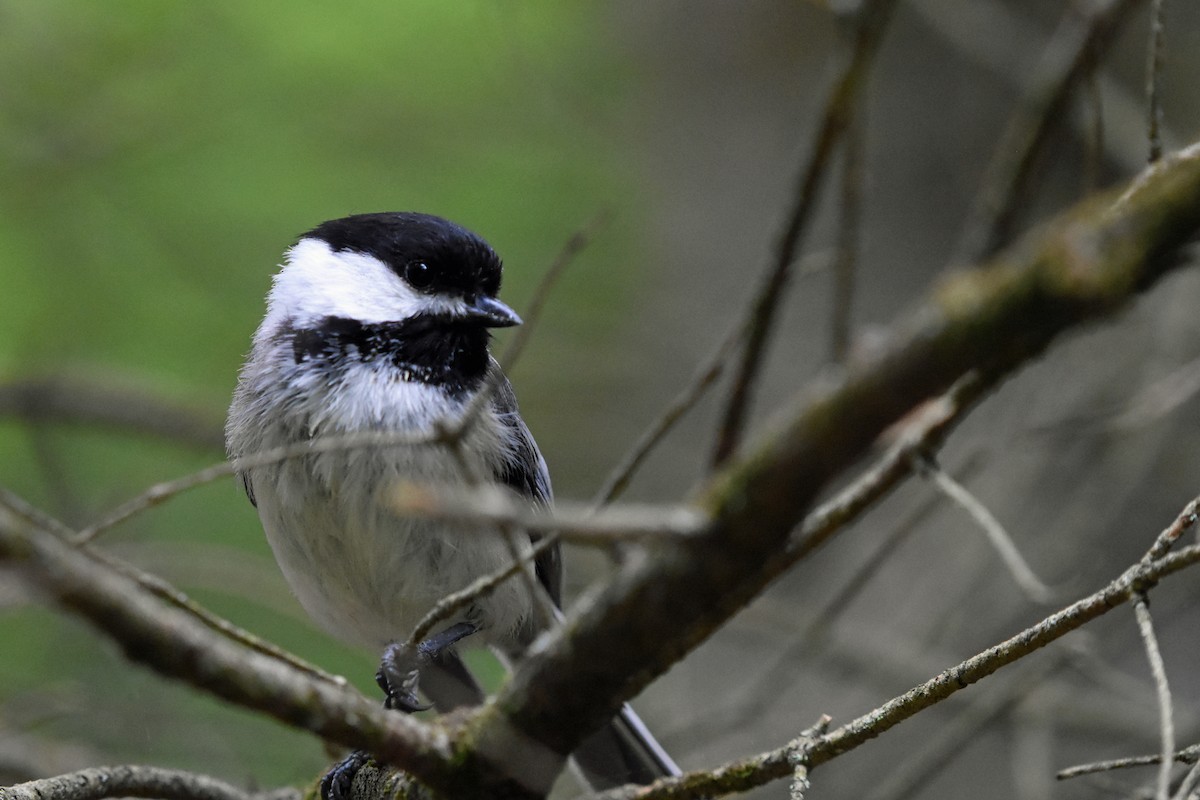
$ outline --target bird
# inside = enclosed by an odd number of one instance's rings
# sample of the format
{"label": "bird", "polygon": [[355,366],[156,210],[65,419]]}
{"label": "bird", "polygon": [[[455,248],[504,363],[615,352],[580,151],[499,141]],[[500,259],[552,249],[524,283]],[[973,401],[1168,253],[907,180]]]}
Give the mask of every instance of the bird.
{"label": "bird", "polygon": [[[354,214],[322,223],[300,236],[286,252],[267,297],[267,307],[240,372],[226,424],[226,450],[234,462],[266,451],[336,437],[379,435],[386,445],[315,449],[304,456],[237,470],[280,568],[300,604],[318,625],[345,643],[383,653],[377,678],[389,707],[408,712],[422,709],[417,687],[440,713],[482,702],[486,696],[458,656],[458,645],[487,645],[511,665],[553,619],[539,613],[534,588],[544,592],[556,610],[562,606],[562,554],[557,544],[540,549],[534,563],[537,587],[519,578],[504,581],[434,629],[420,646],[417,661],[400,645],[439,599],[513,563],[512,543],[460,522],[402,516],[388,500],[402,481],[456,487],[479,480],[512,490],[533,505],[550,506],[553,496],[547,464],[518,408],[513,388],[490,351],[491,330],[522,324],[518,314],[498,298],[504,266],[493,248],[476,233],[441,217],[414,211]],[[680,770],[627,704],[608,725],[585,740],[572,759],[592,789],[648,782]],[[353,753],[324,777],[321,791],[326,800],[345,800],[366,753]],[[454,451],[425,442],[470,415]],[[524,534],[517,546],[527,557],[537,537]]]}

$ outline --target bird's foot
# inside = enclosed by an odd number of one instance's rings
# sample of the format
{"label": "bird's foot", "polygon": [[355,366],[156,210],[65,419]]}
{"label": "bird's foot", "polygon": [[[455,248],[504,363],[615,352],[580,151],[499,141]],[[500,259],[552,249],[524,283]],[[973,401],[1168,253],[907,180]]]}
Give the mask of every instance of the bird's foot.
{"label": "bird's foot", "polygon": [[414,648],[404,644],[391,644],[384,651],[375,680],[385,694],[385,707],[408,713],[427,710],[431,705],[421,703],[418,697],[420,671],[431,662],[437,660],[445,650],[464,638],[476,632],[479,628],[471,622],[462,622],[454,625],[422,641]]}
{"label": "bird's foot", "polygon": [[377,683],[385,695],[384,708],[412,713],[429,709],[431,705],[421,703],[418,697],[420,670],[419,662],[420,656],[405,644],[391,644],[385,650],[378,670],[375,677]]}
{"label": "bird's foot", "polygon": [[322,800],[350,800],[353,781],[356,774],[369,759],[369,755],[363,751],[356,750],[352,752],[344,759],[332,768],[321,780],[320,791]]}

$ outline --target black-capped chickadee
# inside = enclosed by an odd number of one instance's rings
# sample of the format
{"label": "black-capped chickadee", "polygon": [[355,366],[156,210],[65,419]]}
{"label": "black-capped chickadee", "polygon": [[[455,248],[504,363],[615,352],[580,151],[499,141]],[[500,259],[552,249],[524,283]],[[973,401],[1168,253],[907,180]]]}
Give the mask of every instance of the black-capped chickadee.
{"label": "black-capped chickadee", "polygon": [[[226,433],[229,454],[233,459],[322,438],[368,433],[425,435],[460,420],[480,391],[492,392],[464,436],[458,456],[442,447],[417,444],[328,449],[241,473],[280,567],[302,605],[318,624],[340,639],[378,652],[407,637],[439,599],[511,564],[511,544],[494,535],[451,522],[397,516],[388,495],[400,481],[463,484],[464,466],[539,503],[551,502],[551,486],[545,462],[517,408],[514,392],[489,352],[490,328],[520,325],[519,316],[498,299],[502,261],[483,239],[446,219],[418,213],[361,214],[326,222],[300,237],[287,253],[269,294],[265,318],[256,333],[229,412]],[[419,686],[440,711],[479,702],[484,696],[450,646],[459,639],[486,643],[514,662],[541,629],[528,582],[512,578],[482,596],[432,634]],[[587,740],[573,758],[595,788],[650,780],[679,771],[628,707],[606,728]],[[535,563],[537,579],[556,605],[560,603],[561,561],[557,546],[540,553]],[[397,685],[386,655],[380,678],[392,707],[417,708],[411,685]],[[327,796],[344,797],[361,757],[332,772],[323,787]]]}

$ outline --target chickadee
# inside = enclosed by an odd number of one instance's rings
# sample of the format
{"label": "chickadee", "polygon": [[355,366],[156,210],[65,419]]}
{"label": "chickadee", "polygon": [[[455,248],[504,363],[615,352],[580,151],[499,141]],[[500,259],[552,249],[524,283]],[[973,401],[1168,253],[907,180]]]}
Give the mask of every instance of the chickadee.
{"label": "chickadee", "polygon": [[[480,391],[492,392],[462,440],[460,455],[479,473],[541,505],[553,497],[546,464],[518,409],[512,388],[489,353],[490,329],[521,324],[518,315],[498,299],[502,261],[483,239],[446,219],[418,213],[375,213],[327,221],[302,236],[287,253],[268,296],[266,316],[255,334],[228,416],[225,439],[232,459],[326,437],[373,432],[422,436],[460,420]],[[389,507],[388,494],[400,482],[462,484],[466,479],[461,458],[439,446],[405,444],[324,451],[240,473],[283,573],[302,605],[319,625],[346,642],[380,651],[405,638],[439,599],[511,564],[512,550],[500,537],[447,521],[400,517]],[[483,694],[450,646],[460,639],[487,644],[514,662],[541,629],[528,582],[512,578],[481,597],[435,631],[421,649],[427,657],[419,686],[440,711],[481,702]],[[627,706],[609,726],[587,740],[573,757],[595,789],[651,780],[679,770]],[[543,551],[534,564],[537,578],[556,606],[560,601],[562,567],[558,546]],[[396,686],[396,666],[385,657],[380,680],[392,708],[417,709],[411,682]],[[334,798],[348,795],[352,774],[366,757],[358,755],[330,773],[322,790]]]}

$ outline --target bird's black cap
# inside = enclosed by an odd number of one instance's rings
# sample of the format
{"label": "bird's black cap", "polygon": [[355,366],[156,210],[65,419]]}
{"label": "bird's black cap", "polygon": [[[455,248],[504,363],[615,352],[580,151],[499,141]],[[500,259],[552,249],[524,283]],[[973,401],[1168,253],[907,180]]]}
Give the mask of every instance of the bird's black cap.
{"label": "bird's black cap", "polygon": [[501,260],[485,240],[458,224],[437,216],[414,212],[383,212],[354,215],[324,222],[302,236],[324,241],[335,251],[351,251],[373,256],[389,266],[401,276],[409,279],[415,265],[424,264],[422,285],[413,285],[421,291],[453,293],[469,296],[480,294],[493,297],[499,292],[502,268]]}

